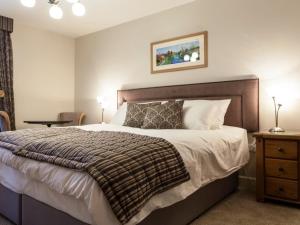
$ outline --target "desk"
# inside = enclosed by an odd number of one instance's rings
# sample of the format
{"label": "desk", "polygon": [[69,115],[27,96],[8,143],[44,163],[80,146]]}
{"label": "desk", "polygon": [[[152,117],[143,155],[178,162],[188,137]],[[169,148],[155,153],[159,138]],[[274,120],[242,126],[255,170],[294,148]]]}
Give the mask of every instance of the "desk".
{"label": "desk", "polygon": [[24,123],[32,124],[36,124],[45,125],[48,127],[51,127],[53,125],[60,125],[72,122],[72,120],[63,120],[59,121],[24,121]]}

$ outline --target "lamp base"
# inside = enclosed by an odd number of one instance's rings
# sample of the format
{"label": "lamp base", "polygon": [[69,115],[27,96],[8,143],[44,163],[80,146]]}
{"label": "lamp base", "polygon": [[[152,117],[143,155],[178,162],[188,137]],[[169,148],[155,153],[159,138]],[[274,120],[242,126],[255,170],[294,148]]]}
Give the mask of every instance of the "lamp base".
{"label": "lamp base", "polygon": [[279,127],[274,127],[270,129],[269,128],[269,132],[285,132],[285,130]]}

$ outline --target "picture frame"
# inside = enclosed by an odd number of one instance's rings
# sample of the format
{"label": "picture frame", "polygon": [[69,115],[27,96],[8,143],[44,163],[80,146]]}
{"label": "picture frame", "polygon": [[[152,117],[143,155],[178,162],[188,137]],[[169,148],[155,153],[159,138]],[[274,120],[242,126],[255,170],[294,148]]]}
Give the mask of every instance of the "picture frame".
{"label": "picture frame", "polygon": [[201,32],[173,38],[151,43],[151,74],[170,72],[185,70],[201,68],[208,67],[208,32],[206,31]]}

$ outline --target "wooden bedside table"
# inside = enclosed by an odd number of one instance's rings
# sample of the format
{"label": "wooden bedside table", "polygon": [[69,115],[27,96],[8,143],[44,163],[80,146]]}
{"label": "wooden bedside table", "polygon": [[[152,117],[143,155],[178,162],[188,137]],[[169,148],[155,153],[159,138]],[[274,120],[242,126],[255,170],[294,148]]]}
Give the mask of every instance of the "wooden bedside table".
{"label": "wooden bedside table", "polygon": [[300,132],[286,132],[280,133],[260,132],[253,135],[256,139],[256,195],[258,201],[263,201],[266,199],[273,199],[300,204],[300,183],[299,179],[300,169],[300,155],[299,151],[300,141]]}

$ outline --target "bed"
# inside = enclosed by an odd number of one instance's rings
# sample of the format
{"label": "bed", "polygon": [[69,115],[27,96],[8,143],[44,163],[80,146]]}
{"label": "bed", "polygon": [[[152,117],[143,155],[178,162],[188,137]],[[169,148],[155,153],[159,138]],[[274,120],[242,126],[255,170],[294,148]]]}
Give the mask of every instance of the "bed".
{"label": "bed", "polygon": [[[160,87],[118,91],[118,104],[120,105],[124,102],[141,102],[157,100],[180,99],[231,99],[231,103],[225,118],[225,128],[219,131],[204,132],[184,131],[160,131],[159,135],[174,144],[180,151],[182,157],[189,161],[187,165],[192,178],[190,182],[187,182],[154,197],[145,206],[137,216],[127,224],[149,225],[160,224],[185,225],[190,222],[203,212],[235,190],[238,184],[238,170],[248,161],[248,155],[244,152],[247,147],[247,132],[253,132],[258,130],[258,79],[245,80]],[[0,157],[2,161],[0,165],[0,213],[18,225],[45,225],[62,224],[79,225],[95,224],[115,225],[119,224],[111,211],[101,191],[86,174],[82,173],[71,174],[68,169],[60,168],[44,163],[35,164],[29,160],[20,158],[11,160],[11,155],[4,149],[0,149]],[[134,132],[157,137],[157,132],[111,125],[90,125],[82,128],[89,130],[105,130]],[[17,170],[9,165],[7,161],[13,161],[17,165],[23,165]],[[87,193],[83,193],[75,187],[89,186]],[[77,185],[70,186],[66,185],[58,186],[66,181]],[[52,177],[47,181],[42,179],[48,175]],[[196,150],[202,147],[198,154],[190,149]],[[196,140],[200,142],[188,142],[187,139]],[[224,154],[228,149],[233,151],[229,154]],[[30,177],[23,175],[32,173]],[[38,166],[39,173],[35,170]]]}

